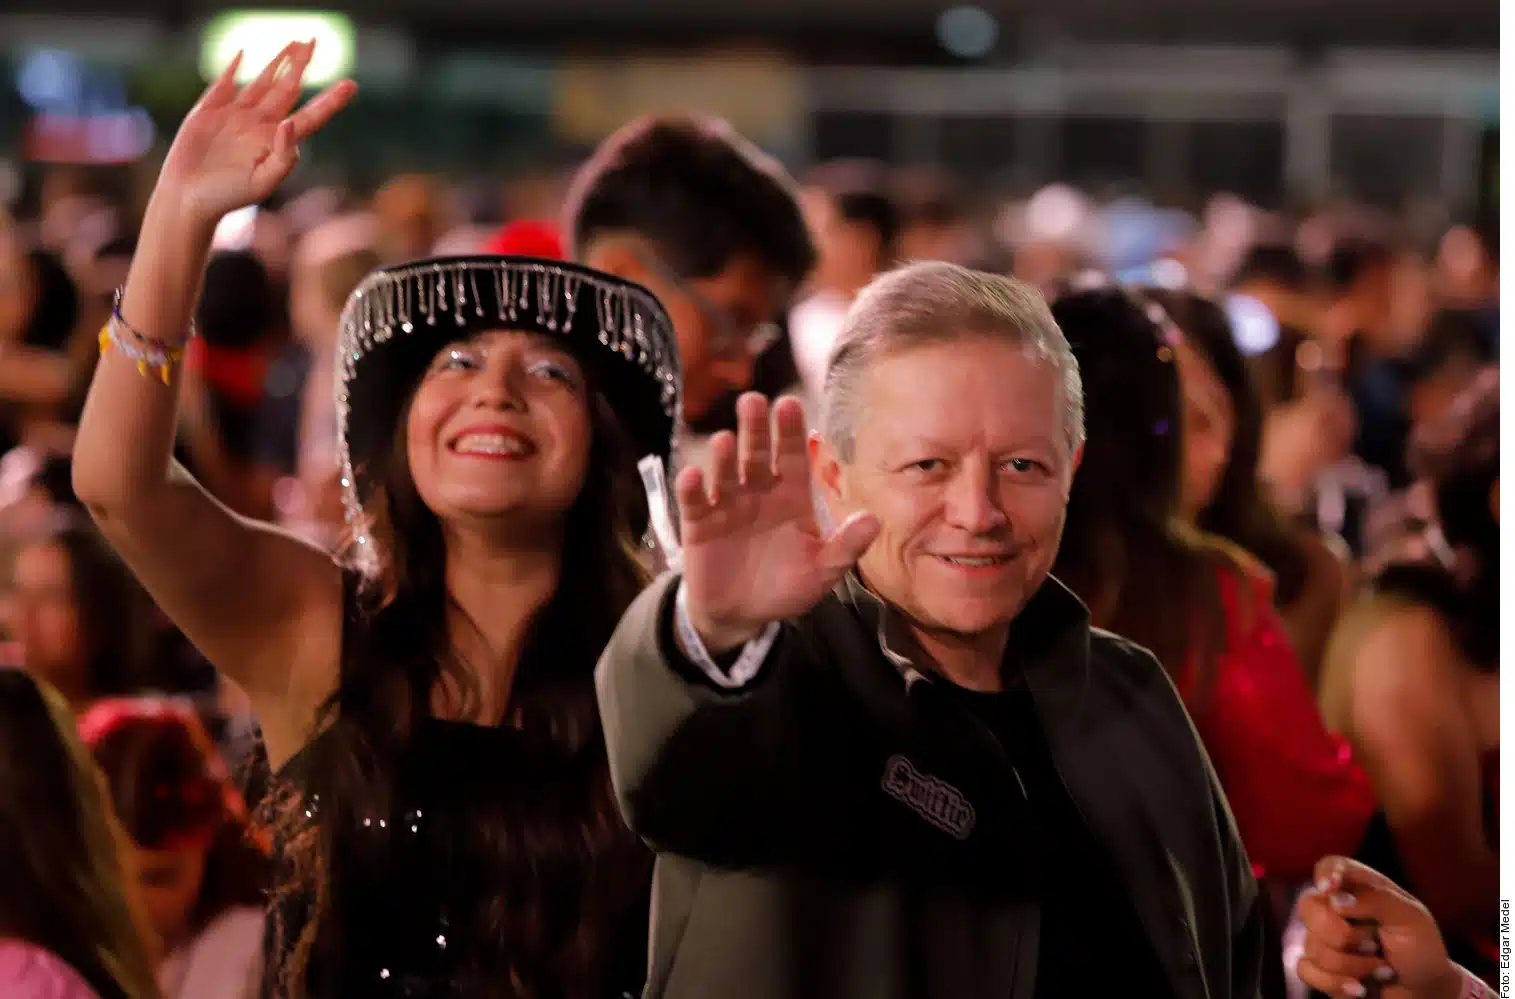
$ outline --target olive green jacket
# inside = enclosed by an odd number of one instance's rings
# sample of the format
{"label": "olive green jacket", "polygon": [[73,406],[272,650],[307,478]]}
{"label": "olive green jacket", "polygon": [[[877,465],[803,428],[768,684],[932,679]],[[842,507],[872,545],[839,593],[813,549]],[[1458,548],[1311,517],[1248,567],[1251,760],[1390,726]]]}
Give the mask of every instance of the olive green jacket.
{"label": "olive green jacket", "polygon": [[[755,677],[738,691],[710,682],[680,653],[673,637],[676,575],[657,580],[629,609],[598,665],[597,683],[613,781],[625,818],[657,851],[648,983],[648,999],[1030,999],[1035,983],[1039,906],[1014,880],[981,872],[1017,868],[1026,819],[1015,809],[1018,778],[992,734],[891,647],[892,613],[852,576],[803,618],[784,623]],[[1029,686],[1056,768],[1096,839],[1109,852],[1177,998],[1257,999],[1263,943],[1259,893],[1215,775],[1169,678],[1148,652],[1090,627],[1084,605],[1050,578],[1018,617],[1006,655]],[[1089,900],[1090,995],[1120,995],[1120,969],[1099,966],[1100,906]]]}

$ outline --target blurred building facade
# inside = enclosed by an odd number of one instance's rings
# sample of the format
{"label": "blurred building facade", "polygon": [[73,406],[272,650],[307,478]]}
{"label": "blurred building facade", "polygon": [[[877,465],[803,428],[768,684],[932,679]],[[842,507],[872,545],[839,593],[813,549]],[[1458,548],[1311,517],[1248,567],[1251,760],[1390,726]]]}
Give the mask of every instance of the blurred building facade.
{"label": "blurred building facade", "polygon": [[[905,0],[785,0],[741,10],[684,0],[648,0],[633,6],[602,0],[563,0],[547,6],[477,0],[382,0],[348,12],[352,71],[364,88],[362,98],[320,138],[311,169],[362,184],[401,169],[497,172],[567,161],[634,113],[684,106],[719,114],[794,165],[848,155],[907,163],[941,163],[997,190],[1027,190],[1056,179],[1093,187],[1130,186],[1171,201],[1227,189],[1266,205],[1341,195],[1398,209],[1419,198],[1469,212],[1488,199],[1498,117],[1497,4],[1487,0],[1297,3],[1290,0],[1151,0],[1123,5],[1074,0],[957,9]],[[0,19],[0,148],[26,148],[35,159],[131,159],[160,143],[203,84],[208,27],[220,10],[202,1],[51,4],[14,0]],[[105,115],[113,121],[66,143],[73,118]],[[38,70],[38,59],[60,55],[71,77]]]}

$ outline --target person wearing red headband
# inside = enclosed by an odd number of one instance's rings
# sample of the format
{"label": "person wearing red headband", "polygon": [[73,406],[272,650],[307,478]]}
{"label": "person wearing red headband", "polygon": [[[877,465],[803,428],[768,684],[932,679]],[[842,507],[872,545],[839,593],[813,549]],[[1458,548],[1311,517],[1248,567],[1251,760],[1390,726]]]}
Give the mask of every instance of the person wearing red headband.
{"label": "person wearing red headband", "polygon": [[254,993],[263,934],[263,895],[272,875],[267,845],[255,834],[244,803],[196,713],[186,703],[159,698],[112,699],[97,703],[80,721],[81,734],[103,772],[115,811],[132,843],[126,867],[135,874],[148,917],[166,955],[157,973],[164,999],[194,999],[205,995],[234,999]]}
{"label": "person wearing red headband", "polygon": [[487,240],[481,252],[491,254],[523,256],[560,260],[567,259],[567,252],[557,228],[548,222],[526,219],[513,221],[504,225]]}

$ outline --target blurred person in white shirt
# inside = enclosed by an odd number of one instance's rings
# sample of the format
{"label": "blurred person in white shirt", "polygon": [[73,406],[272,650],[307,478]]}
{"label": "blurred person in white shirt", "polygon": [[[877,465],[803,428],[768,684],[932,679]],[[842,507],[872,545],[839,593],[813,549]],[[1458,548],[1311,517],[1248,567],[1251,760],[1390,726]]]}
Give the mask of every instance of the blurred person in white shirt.
{"label": "blurred person in white shirt", "polygon": [[338,327],[343,304],[360,279],[378,266],[378,221],[371,215],[359,213],[334,217],[315,226],[302,238],[295,251],[290,290],[290,316],[296,338],[309,356],[300,406],[297,469],[294,479],[281,484],[278,503],[282,523],[321,543],[333,544],[344,522],[337,455],[338,423],[332,387]]}
{"label": "blurred person in white shirt", "polygon": [[815,236],[820,257],[810,283],[810,294],[790,312],[789,334],[796,366],[805,395],[811,402],[820,398],[829,356],[846,314],[858,292],[878,274],[895,264],[901,225],[900,212],[881,165],[856,161],[839,161],[819,167],[810,178],[802,197],[808,221]]}

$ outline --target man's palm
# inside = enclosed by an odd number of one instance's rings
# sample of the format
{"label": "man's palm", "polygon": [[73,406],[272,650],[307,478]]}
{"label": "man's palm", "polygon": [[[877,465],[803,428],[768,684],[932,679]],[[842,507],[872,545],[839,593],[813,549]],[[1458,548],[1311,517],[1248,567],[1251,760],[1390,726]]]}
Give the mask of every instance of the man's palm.
{"label": "man's palm", "polygon": [[877,533],[877,521],[866,513],[852,517],[829,536],[823,534],[816,519],[806,447],[804,411],[795,399],[781,399],[774,407],[771,427],[767,402],[761,395],[747,394],[738,403],[738,434],[722,433],[711,442],[709,474],[698,468],[686,469],[677,480],[686,592],[690,617],[705,638],[738,640],[755,633],[768,623],[800,615],[819,601],[864,552]]}

